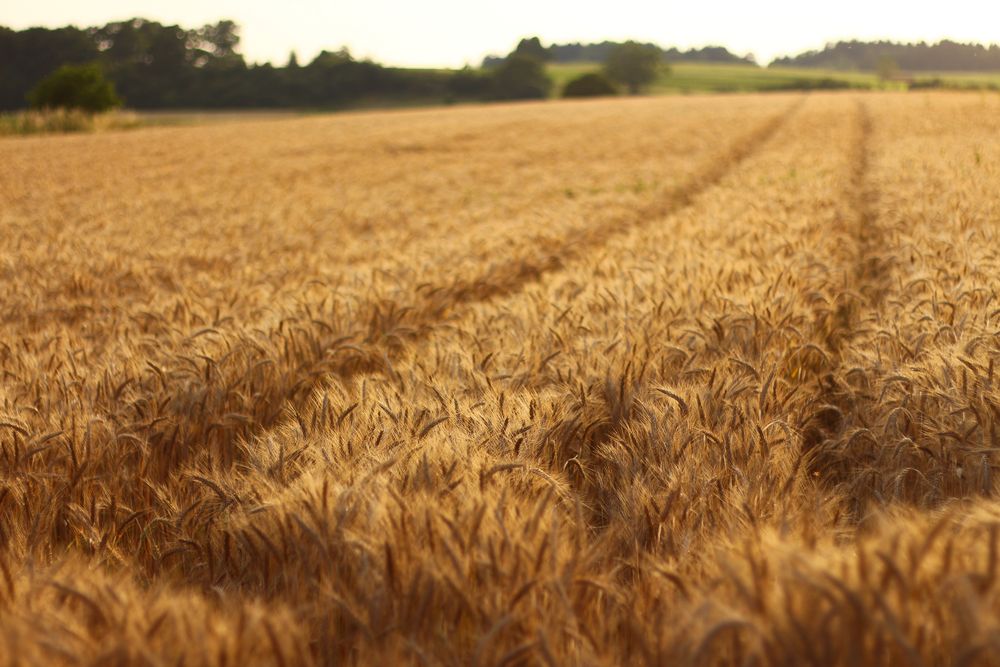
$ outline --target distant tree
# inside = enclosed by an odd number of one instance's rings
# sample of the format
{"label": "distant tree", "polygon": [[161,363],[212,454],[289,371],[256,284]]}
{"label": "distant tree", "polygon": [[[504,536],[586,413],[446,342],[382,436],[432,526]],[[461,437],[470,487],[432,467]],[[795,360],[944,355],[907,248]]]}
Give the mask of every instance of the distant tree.
{"label": "distant tree", "polygon": [[605,72],[610,79],[626,87],[630,94],[636,95],[646,86],[655,80],[662,61],[662,52],[656,48],[630,41],[616,47],[610,54],[605,64]]}
{"label": "distant tree", "polygon": [[160,23],[137,18],[128,21],[114,22],[94,30],[93,35],[103,59],[119,68],[135,67],[143,69],[145,74],[155,73],[157,75],[173,72],[189,63],[194,57],[194,52],[189,47],[190,33],[176,25],[165,26]]}
{"label": "distant tree", "polygon": [[286,66],[287,69],[295,69],[299,67],[298,59],[296,52],[292,50],[289,55],[289,57]]}
{"label": "distant tree", "polygon": [[487,55],[483,60],[481,64],[481,69],[494,69],[500,66],[505,61],[505,57],[496,55]]}
{"label": "distant tree", "polygon": [[195,31],[193,36],[198,40],[198,46],[208,55],[213,58],[228,58],[236,55],[240,40],[239,27],[233,20],[222,20],[214,24],[207,24],[200,29]]}
{"label": "distant tree", "polygon": [[901,71],[994,71],[1000,69],[1000,45],[965,44],[944,40],[935,44],[921,43],[899,43],[887,41],[875,41],[871,42],[851,41],[827,44],[824,49],[805,52],[793,57],[778,58],[771,64],[775,66],[812,67],[831,69],[854,70],[878,72],[881,58],[887,57],[894,60]]}
{"label": "distant tree", "polygon": [[494,97],[498,99],[531,99],[546,98],[551,90],[552,82],[546,73],[543,61],[529,56],[513,54],[506,59],[502,64],[493,71],[493,81]]}
{"label": "distant tree", "polygon": [[28,95],[30,104],[36,108],[52,108],[79,109],[90,112],[102,112],[121,105],[122,101],[116,94],[113,84],[106,80],[99,66],[95,64],[87,65],[65,65],[41,81]]}
{"label": "distant tree", "polygon": [[191,50],[195,65],[200,67],[209,66],[220,68],[242,67],[244,63],[242,56],[237,51],[240,40],[238,24],[230,20],[223,20],[213,24],[208,24],[199,29],[188,32],[187,41],[187,47]]}
{"label": "distant tree", "polygon": [[355,61],[352,55],[347,47],[342,47],[336,51],[332,52],[323,49],[309,64],[310,67],[321,67],[338,65]]}
{"label": "distant tree", "polygon": [[577,77],[568,82],[563,89],[562,96],[566,98],[579,97],[592,97],[616,95],[618,91],[614,84],[604,74],[597,72],[591,72]]}
{"label": "distant tree", "polygon": [[538,37],[527,38],[521,39],[517,46],[511,55],[525,56],[535,58],[542,61],[548,61],[551,55],[548,49],[542,45]]}
{"label": "distant tree", "polygon": [[108,78],[114,82],[117,90],[136,108],[157,108],[174,107],[184,104],[192,87],[195,69],[200,65],[196,51],[191,45],[190,31],[175,25],[165,25],[136,17],[126,21],[114,22],[93,30],[93,36],[100,52],[100,61]]}
{"label": "distant tree", "polygon": [[494,69],[500,66],[508,59],[515,56],[531,58],[544,62],[552,60],[552,51],[541,44],[541,40],[537,37],[531,37],[521,39],[513,51],[506,56],[488,55],[484,58],[481,65],[482,69]]}

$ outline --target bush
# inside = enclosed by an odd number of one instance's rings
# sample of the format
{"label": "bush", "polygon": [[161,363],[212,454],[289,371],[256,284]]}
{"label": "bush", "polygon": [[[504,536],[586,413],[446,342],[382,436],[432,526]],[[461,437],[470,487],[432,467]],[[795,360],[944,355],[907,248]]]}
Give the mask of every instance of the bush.
{"label": "bush", "polygon": [[514,54],[508,57],[493,73],[493,82],[494,98],[499,99],[538,99],[547,97],[552,87],[552,82],[546,73],[543,62],[533,57]]}
{"label": "bush", "polygon": [[95,64],[88,65],[64,65],[42,80],[27,96],[32,107],[40,109],[77,109],[93,113],[105,111],[120,106],[122,102],[116,93],[113,84],[105,79],[100,67]]}
{"label": "bush", "polygon": [[561,95],[566,98],[577,97],[592,97],[616,95],[618,91],[614,84],[603,74],[597,72],[584,74],[573,79],[566,84]]}
{"label": "bush", "polygon": [[467,67],[452,74],[447,86],[449,93],[457,97],[470,98],[484,98],[490,95],[493,82],[490,75]]}

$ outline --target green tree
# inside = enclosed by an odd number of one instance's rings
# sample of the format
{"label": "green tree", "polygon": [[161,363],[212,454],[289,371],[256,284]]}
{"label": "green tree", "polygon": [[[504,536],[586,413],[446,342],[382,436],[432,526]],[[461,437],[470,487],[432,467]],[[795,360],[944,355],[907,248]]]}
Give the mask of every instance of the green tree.
{"label": "green tree", "polygon": [[655,80],[662,61],[662,52],[657,48],[652,46],[639,44],[633,41],[629,41],[617,46],[610,54],[605,65],[605,72],[610,79],[626,87],[630,94],[638,94],[642,88]]}
{"label": "green tree", "polygon": [[42,80],[28,95],[29,103],[36,108],[54,108],[79,109],[90,112],[102,112],[121,105],[122,101],[116,93],[113,84],[106,80],[100,67],[95,64],[63,66]]}
{"label": "green tree", "polygon": [[498,99],[533,99],[546,98],[552,87],[552,82],[546,73],[543,62],[536,58],[522,55],[512,54],[493,72],[493,79],[494,97]]}
{"label": "green tree", "polygon": [[577,77],[568,82],[563,89],[562,96],[567,98],[572,97],[591,97],[617,95],[618,91],[614,84],[603,74],[598,72],[591,72]]}
{"label": "green tree", "polygon": [[195,65],[223,68],[241,67],[245,64],[242,57],[237,51],[240,42],[239,29],[236,23],[230,20],[223,20],[213,24],[208,24],[197,30],[188,31],[186,47],[193,52]]}
{"label": "green tree", "polygon": [[538,37],[527,38],[521,39],[517,46],[511,55],[526,56],[538,59],[542,61],[546,61],[550,59],[550,51],[542,45]]}

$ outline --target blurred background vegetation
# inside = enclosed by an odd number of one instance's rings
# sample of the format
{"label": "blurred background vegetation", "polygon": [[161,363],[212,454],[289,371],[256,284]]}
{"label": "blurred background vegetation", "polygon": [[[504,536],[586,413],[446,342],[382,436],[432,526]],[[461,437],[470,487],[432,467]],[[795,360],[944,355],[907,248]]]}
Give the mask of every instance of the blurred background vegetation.
{"label": "blurred background vegetation", "polygon": [[289,109],[317,110],[645,93],[747,92],[852,88],[889,89],[962,88],[1000,90],[1000,47],[944,41],[937,44],[901,44],[890,42],[842,42],[760,66],[752,56],[734,54],[719,45],[684,51],[652,44],[604,42],[543,45],[538,38],[524,38],[510,54],[487,56],[480,67],[457,69],[415,69],[388,67],[372,61],[355,59],[347,49],[321,52],[309,62],[301,64],[293,51],[284,65],[248,64],[239,51],[239,26],[228,19],[193,29],[136,18],[96,27],[33,28],[17,31],[0,26],[0,110],[39,109],[31,121],[0,119],[0,132],[6,127],[89,126],[87,122],[66,120],[124,105],[135,110]]}

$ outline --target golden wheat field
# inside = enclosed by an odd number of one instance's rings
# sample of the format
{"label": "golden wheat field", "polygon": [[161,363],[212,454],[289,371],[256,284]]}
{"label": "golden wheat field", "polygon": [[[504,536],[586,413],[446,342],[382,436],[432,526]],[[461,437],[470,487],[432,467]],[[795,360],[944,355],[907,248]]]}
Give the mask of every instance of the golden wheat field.
{"label": "golden wheat field", "polygon": [[994,471],[1000,461],[1000,218],[1000,98],[987,94],[868,94],[656,98],[376,113],[0,140],[0,664],[11,665],[955,665],[1000,665],[1000,508]]}

